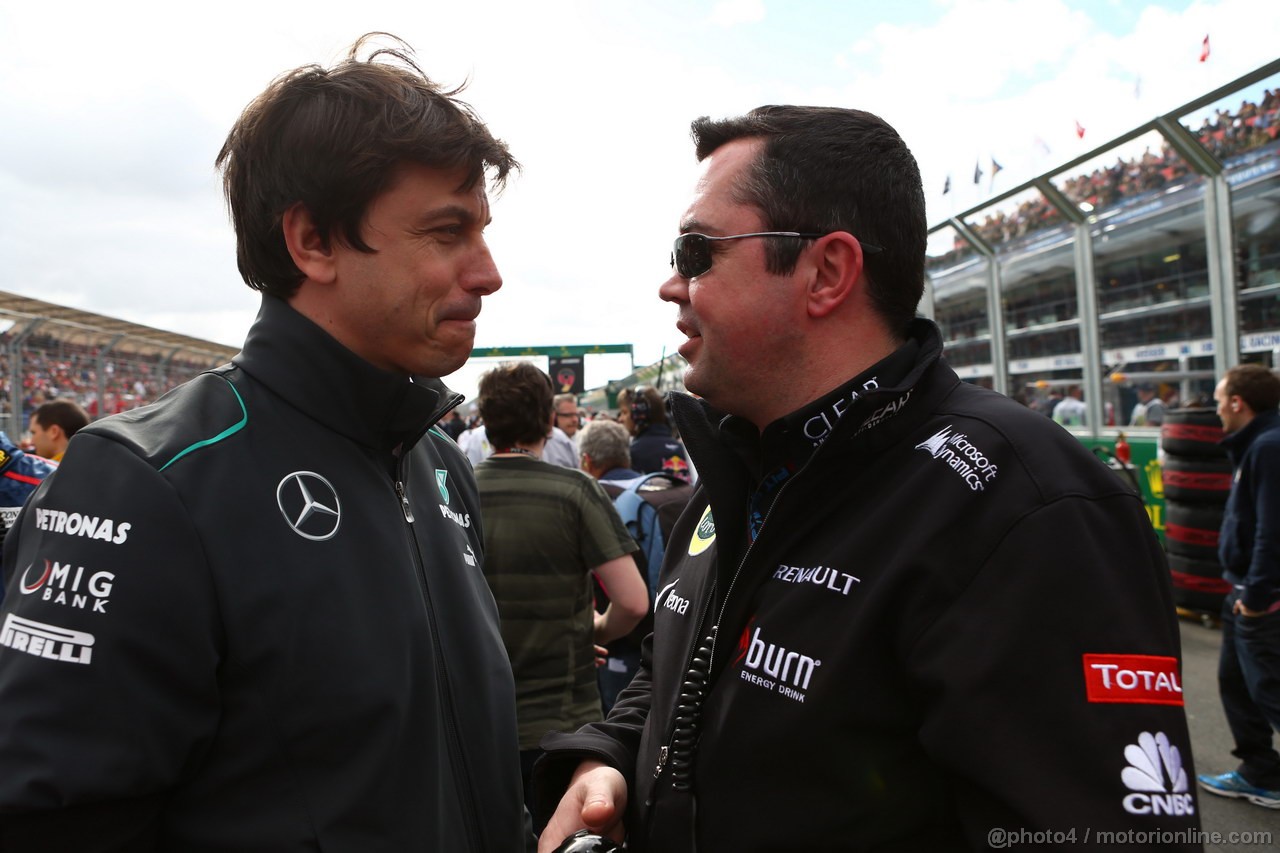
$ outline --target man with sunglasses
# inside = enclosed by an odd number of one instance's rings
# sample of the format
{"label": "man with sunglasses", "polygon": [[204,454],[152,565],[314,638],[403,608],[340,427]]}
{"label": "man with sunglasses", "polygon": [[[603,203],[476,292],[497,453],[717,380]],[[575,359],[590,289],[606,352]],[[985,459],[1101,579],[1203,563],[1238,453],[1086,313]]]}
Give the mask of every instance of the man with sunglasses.
{"label": "man with sunglasses", "polygon": [[1005,397],[961,382],[943,360],[938,327],[914,314],[923,290],[926,221],[919,169],[897,132],[876,116],[850,109],[772,106],[732,119],[692,123],[701,170],[660,296],[676,306],[690,396],[675,395],[672,410],[702,482],[670,539],[640,671],[604,722],[545,738],[538,790],[543,852],[580,827],[628,842],[630,851],[947,850],[1104,844],[1095,833],[1159,832],[1165,849],[1200,849],[1189,740],[1182,705],[1179,638],[1163,556],[1140,502],[1067,432]]}

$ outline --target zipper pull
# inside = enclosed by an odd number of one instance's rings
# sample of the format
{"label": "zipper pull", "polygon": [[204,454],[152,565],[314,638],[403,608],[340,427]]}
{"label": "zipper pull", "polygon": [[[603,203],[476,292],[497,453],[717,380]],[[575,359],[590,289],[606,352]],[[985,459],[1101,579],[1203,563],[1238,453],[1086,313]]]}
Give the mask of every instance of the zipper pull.
{"label": "zipper pull", "polygon": [[659,751],[658,760],[657,764],[654,770],[654,776],[655,778],[659,777],[668,759],[669,748],[666,746],[662,746]]}
{"label": "zipper pull", "polygon": [[396,481],[395,486],[395,491],[401,502],[401,506],[406,522],[413,523],[414,519],[410,505],[408,501],[402,481]]}

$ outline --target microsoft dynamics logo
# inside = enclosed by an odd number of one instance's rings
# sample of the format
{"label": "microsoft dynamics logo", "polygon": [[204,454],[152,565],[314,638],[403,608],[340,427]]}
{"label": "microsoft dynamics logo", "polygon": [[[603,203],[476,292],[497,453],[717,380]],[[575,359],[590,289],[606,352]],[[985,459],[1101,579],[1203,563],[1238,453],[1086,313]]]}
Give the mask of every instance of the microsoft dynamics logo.
{"label": "microsoft dynamics logo", "polygon": [[1128,763],[1121,773],[1122,782],[1132,792],[1123,799],[1124,810],[1134,815],[1191,815],[1195,813],[1194,797],[1189,791],[1188,777],[1178,747],[1172,746],[1164,732],[1154,733],[1144,732],[1139,735],[1137,743],[1125,747],[1124,756]]}

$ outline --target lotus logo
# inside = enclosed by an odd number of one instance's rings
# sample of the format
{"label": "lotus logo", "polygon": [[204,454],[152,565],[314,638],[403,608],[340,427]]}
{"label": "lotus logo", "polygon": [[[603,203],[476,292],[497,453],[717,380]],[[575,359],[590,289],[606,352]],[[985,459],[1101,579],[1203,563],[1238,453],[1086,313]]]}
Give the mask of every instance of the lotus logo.
{"label": "lotus logo", "polygon": [[298,471],[288,475],[281,480],[277,488],[277,503],[284,518],[294,532],[307,539],[315,541],[324,541],[334,536],[339,528],[341,517],[340,503],[335,489],[324,476],[308,471]]}
{"label": "lotus logo", "polygon": [[691,538],[688,552],[690,556],[698,556],[707,550],[715,540],[715,527],[710,505],[708,506],[699,521]]}

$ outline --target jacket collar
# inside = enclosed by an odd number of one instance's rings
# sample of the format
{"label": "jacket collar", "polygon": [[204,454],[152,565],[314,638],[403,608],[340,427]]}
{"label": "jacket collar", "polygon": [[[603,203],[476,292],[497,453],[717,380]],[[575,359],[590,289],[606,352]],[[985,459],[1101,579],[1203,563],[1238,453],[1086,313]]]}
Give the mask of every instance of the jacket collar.
{"label": "jacket collar", "polygon": [[[885,448],[929,417],[937,402],[959,384],[958,376],[941,362],[942,340],[938,327],[928,319],[916,318],[909,329],[907,342],[891,355],[820,399],[809,403],[766,427],[765,438],[808,443],[819,436],[818,449],[827,455],[863,448],[875,450]],[[722,451],[726,437],[739,437],[745,431],[742,419],[724,413],[687,394],[675,394],[672,401],[673,415],[697,467],[702,471],[707,455]],[[880,373],[884,367],[891,381],[880,380],[875,387],[865,387],[866,380]],[[745,429],[754,432],[754,428],[747,423]]]}
{"label": "jacket collar", "polygon": [[463,399],[437,379],[411,377],[380,369],[366,362],[281,299],[264,295],[261,308],[241,351],[232,362],[286,401],[329,428],[373,450],[404,452],[434,424]]}
{"label": "jacket collar", "polygon": [[1264,432],[1280,427],[1280,412],[1273,410],[1258,414],[1243,428],[1233,433],[1227,434],[1220,442],[1234,461],[1238,462],[1243,456],[1253,442]]}
{"label": "jacket collar", "polygon": [[[908,358],[896,372],[899,380],[874,389],[864,389],[843,412],[824,441],[811,453],[804,469],[819,469],[820,475],[842,476],[847,467],[833,463],[843,456],[875,453],[889,446],[930,418],[944,397],[960,383],[957,375],[941,361],[942,343],[939,328],[929,320],[916,319],[909,330],[910,343],[885,360],[891,361],[908,349],[914,349],[914,361]],[[714,516],[721,555],[718,570],[726,583],[739,559],[746,539],[748,497],[769,472],[753,467],[735,445],[744,438],[739,430],[733,434],[740,421],[687,394],[673,394],[672,415],[700,477],[699,484],[705,490]],[[766,433],[805,412],[819,401],[814,401],[766,428]],[[849,388],[860,377],[853,377],[840,388]]]}

